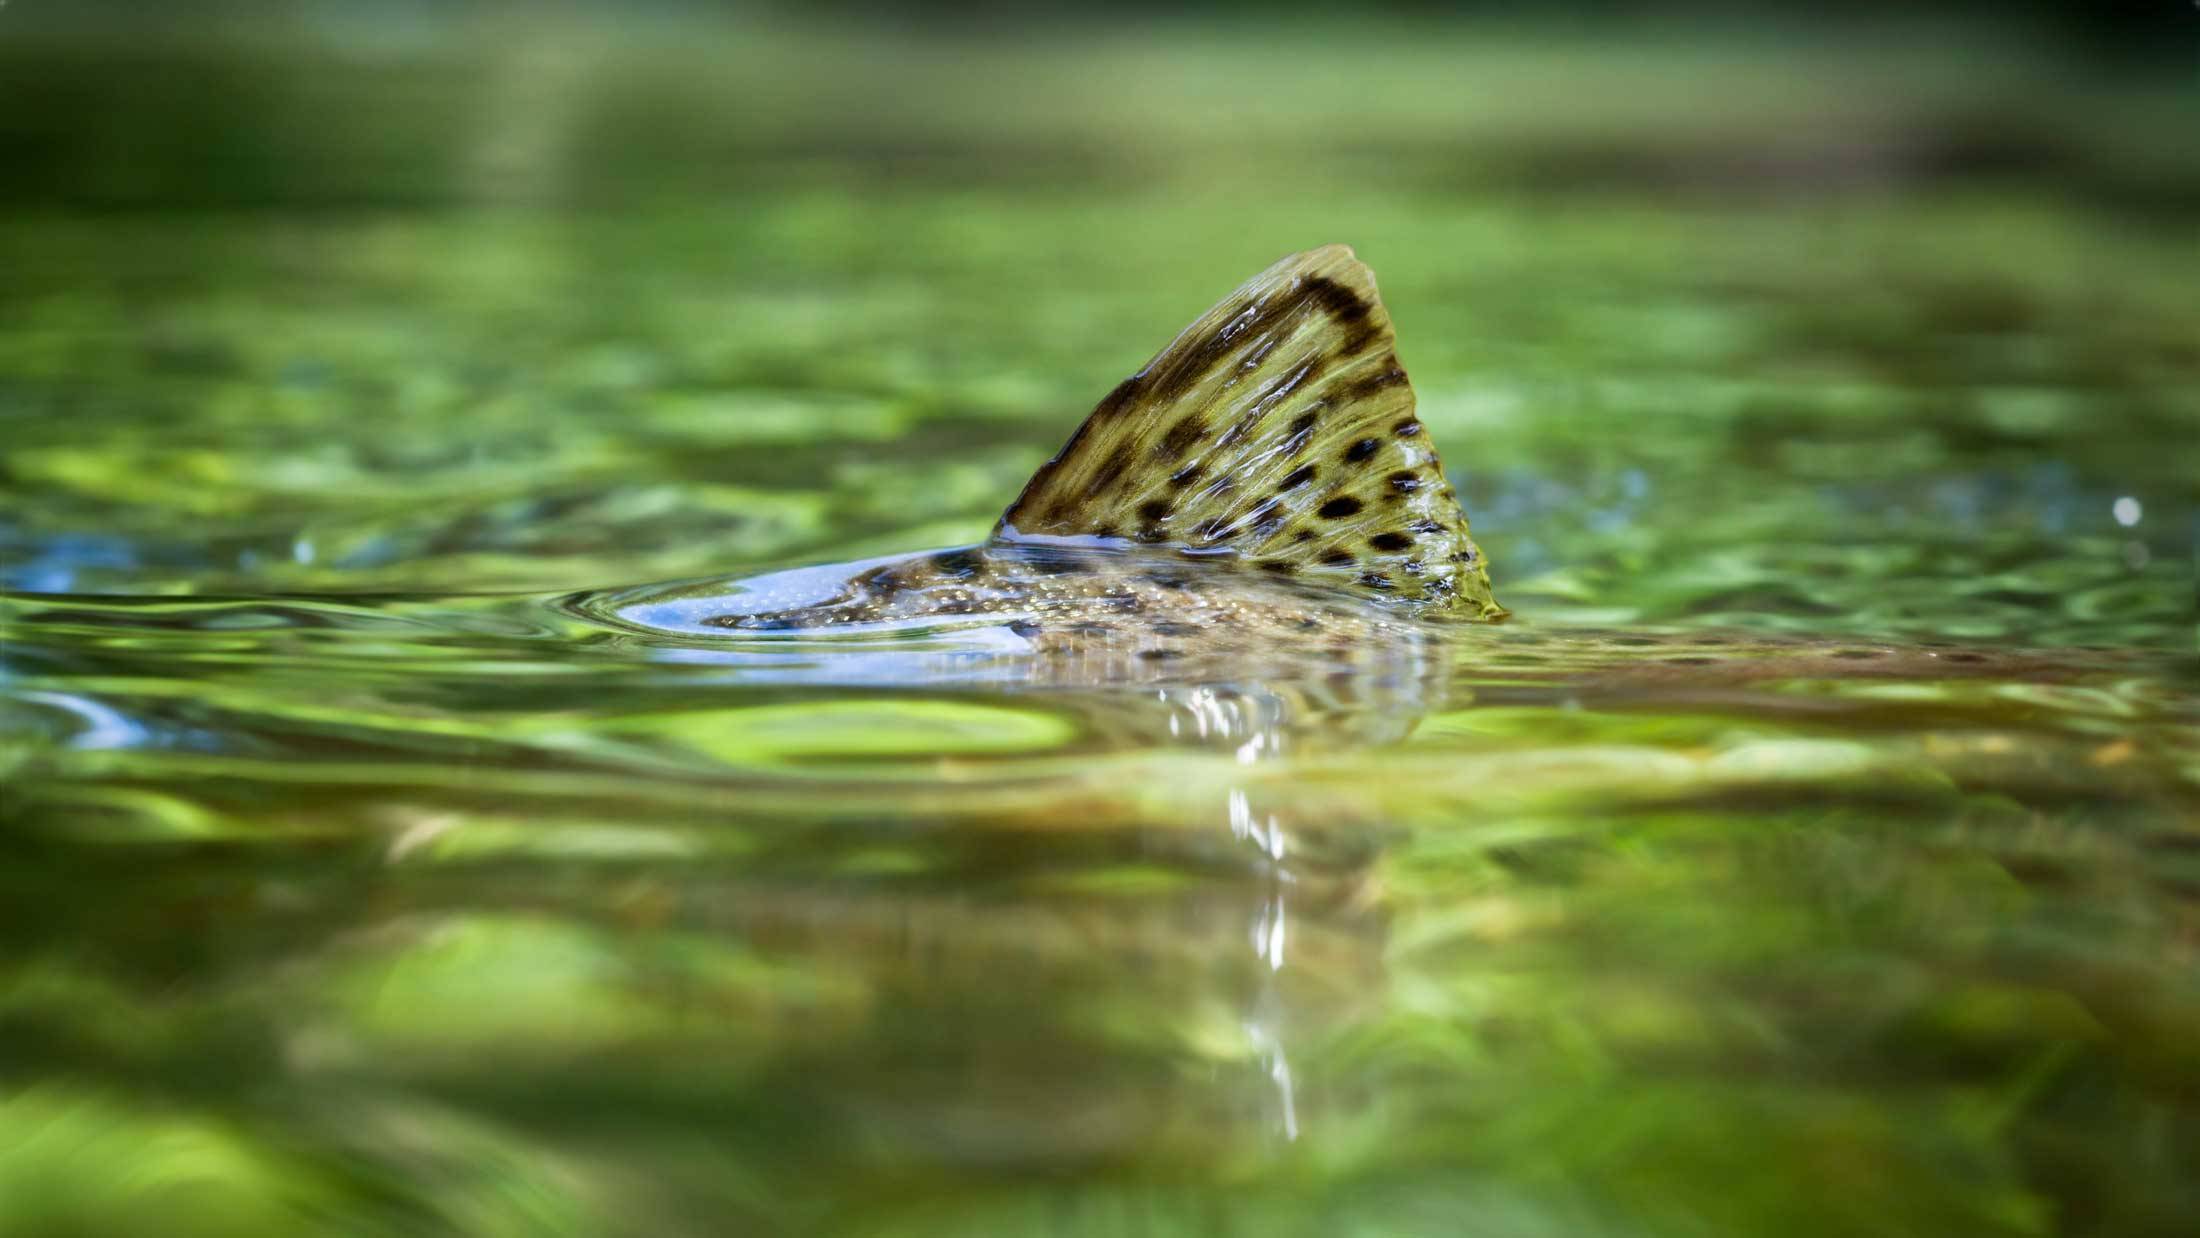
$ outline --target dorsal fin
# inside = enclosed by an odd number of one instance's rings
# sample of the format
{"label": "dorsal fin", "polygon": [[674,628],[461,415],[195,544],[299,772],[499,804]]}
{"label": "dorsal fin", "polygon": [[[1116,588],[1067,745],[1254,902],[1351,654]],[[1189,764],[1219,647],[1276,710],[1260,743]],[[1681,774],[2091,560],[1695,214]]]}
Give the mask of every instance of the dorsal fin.
{"label": "dorsal fin", "polygon": [[1342,244],[1285,257],[1215,305],[1096,407],[1057,456],[1037,471],[995,530],[999,541],[1098,538],[1173,547],[1193,556],[1234,556],[1259,567],[1468,618],[1501,619],[1482,559],[1429,437],[1415,416],[1415,397],[1394,349],[1392,326],[1368,269]]}

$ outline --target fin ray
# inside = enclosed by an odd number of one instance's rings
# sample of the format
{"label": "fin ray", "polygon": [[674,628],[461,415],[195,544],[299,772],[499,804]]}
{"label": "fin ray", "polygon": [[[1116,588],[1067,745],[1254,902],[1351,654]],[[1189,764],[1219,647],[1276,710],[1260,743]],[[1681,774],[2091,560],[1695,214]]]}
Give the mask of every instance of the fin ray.
{"label": "fin ray", "polygon": [[1415,397],[1372,275],[1347,246],[1333,245],[1283,258],[1215,305],[1102,400],[1058,455],[1035,474],[994,531],[1004,541],[1096,538],[1171,547],[1197,557],[1234,556],[1263,569],[1465,617],[1502,618],[1464,514],[1415,411]]}

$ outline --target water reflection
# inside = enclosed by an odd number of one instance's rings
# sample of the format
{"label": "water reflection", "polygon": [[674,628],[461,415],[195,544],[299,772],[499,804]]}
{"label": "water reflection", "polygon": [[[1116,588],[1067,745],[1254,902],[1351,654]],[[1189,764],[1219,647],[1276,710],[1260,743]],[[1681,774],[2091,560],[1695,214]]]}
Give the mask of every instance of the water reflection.
{"label": "water reflection", "polygon": [[[1275,1086],[1280,1128],[1285,1140],[1296,1141],[1300,1134],[1296,1088],[1285,1043],[1286,1016],[1278,986],[1272,980],[1264,982],[1243,1027],[1262,1067]],[[1254,918],[1250,939],[1257,955],[1266,961],[1271,972],[1280,972],[1284,968],[1287,933],[1286,899],[1280,884],[1269,901]]]}
{"label": "water reflection", "polygon": [[[1267,873],[1271,891],[1251,918],[1247,940],[1256,957],[1265,963],[1270,974],[1262,978],[1242,1025],[1263,1069],[1275,1087],[1280,1128],[1286,1140],[1295,1141],[1300,1133],[1296,1088],[1286,1044],[1289,1022],[1277,974],[1285,969],[1290,931],[1287,891],[1294,879],[1286,864],[1286,831],[1276,812],[1266,812],[1256,821],[1247,790],[1233,787],[1228,793],[1229,826],[1234,837],[1254,845],[1271,863]],[[1254,747],[1250,742],[1239,749],[1240,761],[1248,762],[1247,750]]]}
{"label": "water reflection", "polygon": [[[161,1078],[178,1105],[327,1166],[335,1184],[413,1173],[432,1146],[440,1183],[519,1175],[556,1200],[616,1199],[646,1181],[655,1208],[795,1229],[884,1181],[960,1182],[982,1195],[1025,1177],[1294,1183],[1314,1164],[1349,1181],[1425,1164],[1445,1181],[1539,1181],[1512,1205],[1537,1222],[1617,1204],[1601,1168],[1618,1161],[1662,1190],[1695,1191],[1685,1163],[1808,1165],[1830,1147],[1873,1167],[1873,1207],[1966,1209],[1986,1138],[1932,1099],[1956,1088],[2057,1096],[2076,1070],[2121,1071],[2106,1028],[2175,1077],[2175,968],[2131,962],[2140,922],[2087,920],[2107,881],[2126,905],[2175,919],[2188,894],[2172,815],[2195,802],[2191,703],[2148,656],[1520,624],[1425,646],[1415,674],[1306,679],[1287,658],[1233,679],[1062,684],[1004,678],[1015,650],[982,634],[711,644],[640,639],[539,599],[12,599],[7,695],[42,721],[10,758],[5,925],[16,962],[0,981],[0,1023],[16,1071],[71,1082],[51,1104],[128,1125],[103,1098]],[[2113,1121],[2064,1110],[2015,1119],[2053,1137],[2113,1138]],[[101,900],[55,899],[92,881]],[[156,1025],[144,1041],[100,1029]]]}

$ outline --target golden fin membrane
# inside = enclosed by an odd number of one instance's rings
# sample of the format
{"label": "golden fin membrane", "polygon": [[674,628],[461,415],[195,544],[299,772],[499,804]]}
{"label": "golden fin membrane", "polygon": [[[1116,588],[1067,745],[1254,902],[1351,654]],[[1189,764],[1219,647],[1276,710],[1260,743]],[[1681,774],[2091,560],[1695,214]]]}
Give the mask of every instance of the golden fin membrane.
{"label": "golden fin membrane", "polygon": [[1415,409],[1415,399],[1370,270],[1341,244],[1285,257],[1215,305],[1098,405],[1057,456],[1035,474],[994,531],[997,541],[1095,538],[1173,547],[1190,556],[1235,557],[1263,570],[1412,604],[1425,612],[1467,618],[1502,619],[1465,516]]}

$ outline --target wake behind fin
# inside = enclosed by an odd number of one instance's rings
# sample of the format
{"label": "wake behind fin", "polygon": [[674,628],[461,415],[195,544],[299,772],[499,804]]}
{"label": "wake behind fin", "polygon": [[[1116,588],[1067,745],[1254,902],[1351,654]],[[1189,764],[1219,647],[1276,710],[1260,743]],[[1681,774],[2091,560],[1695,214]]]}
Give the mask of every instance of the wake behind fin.
{"label": "wake behind fin", "polygon": [[1000,541],[1085,537],[1167,546],[1198,556],[1234,556],[1262,569],[1390,599],[1461,618],[1502,619],[1459,501],[1415,412],[1415,395],[1395,353],[1392,327],[1369,270],[1342,244],[1285,257],[1218,303],[1100,402],[1058,455],[1036,472],[994,531]]}

